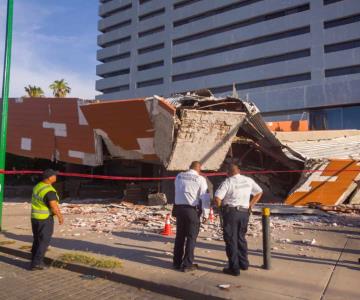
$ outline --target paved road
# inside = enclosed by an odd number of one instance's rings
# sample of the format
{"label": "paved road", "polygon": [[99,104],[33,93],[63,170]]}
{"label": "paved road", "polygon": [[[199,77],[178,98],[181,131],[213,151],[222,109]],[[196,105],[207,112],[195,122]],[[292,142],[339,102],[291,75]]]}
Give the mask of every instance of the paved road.
{"label": "paved road", "polygon": [[8,300],[35,299],[43,300],[52,299],[87,299],[85,300],[98,299],[104,300],[111,299],[170,299],[165,296],[128,286],[122,284],[98,278],[91,280],[82,278],[80,274],[61,269],[53,268],[43,271],[27,271],[28,261],[17,257],[0,253],[0,299]]}

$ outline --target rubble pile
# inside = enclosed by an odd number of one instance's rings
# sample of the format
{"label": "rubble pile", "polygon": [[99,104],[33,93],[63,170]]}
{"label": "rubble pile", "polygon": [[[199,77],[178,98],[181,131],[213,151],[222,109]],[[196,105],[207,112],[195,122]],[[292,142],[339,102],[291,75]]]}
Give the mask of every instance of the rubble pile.
{"label": "rubble pile", "polygon": [[[62,203],[61,208],[62,212],[67,215],[71,229],[82,229],[99,233],[110,233],[114,231],[131,230],[136,230],[151,233],[160,233],[164,226],[165,219],[167,214],[171,213],[172,205],[160,206],[150,206],[138,205],[124,201],[119,204],[78,204]],[[314,228],[324,226],[334,227],[341,226],[357,227],[360,226],[360,220],[356,214],[351,214],[355,217],[349,220],[349,214],[336,213],[331,213],[323,215],[272,215],[270,223],[273,241],[283,244],[294,243],[291,239],[282,236],[285,234],[291,232],[299,236],[298,242],[305,244],[314,244],[313,237],[306,236],[302,229],[308,227]],[[200,233],[206,241],[223,241],[223,235],[221,227],[219,214],[215,214],[213,222],[207,221],[201,224]],[[261,215],[251,215],[248,230],[247,237],[260,238],[262,234]],[[171,217],[171,223],[175,231],[175,219]]]}
{"label": "rubble pile", "polygon": [[80,228],[101,233],[110,233],[113,231],[119,231],[125,229],[141,229],[153,232],[157,232],[163,228],[165,215],[170,212],[171,207],[163,206],[148,207],[143,205],[137,205],[124,201],[120,204],[71,204],[65,203],[61,205],[61,209],[64,214],[79,216],[72,219],[70,225],[72,229]]}

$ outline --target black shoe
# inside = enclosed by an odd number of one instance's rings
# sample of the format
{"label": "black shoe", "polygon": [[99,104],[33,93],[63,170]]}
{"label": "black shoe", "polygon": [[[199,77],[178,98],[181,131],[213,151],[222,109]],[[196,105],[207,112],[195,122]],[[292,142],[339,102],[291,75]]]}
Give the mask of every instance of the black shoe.
{"label": "black shoe", "polygon": [[30,269],[32,271],[40,270],[44,270],[48,268],[42,265],[34,265],[36,266],[31,266]]}
{"label": "black shoe", "polygon": [[240,272],[239,270],[235,270],[228,268],[224,268],[223,271],[223,273],[234,276],[240,276]]}
{"label": "black shoe", "polygon": [[249,267],[247,266],[240,266],[240,269],[245,271],[249,269]]}
{"label": "black shoe", "polygon": [[30,268],[31,271],[41,270],[45,270],[49,268],[49,267],[44,264],[40,264],[38,265],[31,265]]}
{"label": "black shoe", "polygon": [[181,270],[186,273],[187,272],[191,272],[197,270],[199,268],[198,264],[193,264],[190,266],[185,267],[183,266]]}
{"label": "black shoe", "polygon": [[177,270],[180,270],[181,269],[181,265],[173,264],[173,268]]}

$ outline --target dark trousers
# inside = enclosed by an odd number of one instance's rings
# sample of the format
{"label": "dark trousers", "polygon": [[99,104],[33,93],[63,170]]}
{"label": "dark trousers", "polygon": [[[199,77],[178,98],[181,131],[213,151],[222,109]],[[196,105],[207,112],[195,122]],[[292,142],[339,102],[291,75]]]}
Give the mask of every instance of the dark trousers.
{"label": "dark trousers", "polygon": [[33,243],[31,252],[32,254],[32,261],[31,266],[35,266],[43,264],[43,260],[46,251],[50,243],[53,234],[54,228],[54,219],[51,215],[47,220],[41,220],[31,219],[33,236]]}
{"label": "dark trousers", "polygon": [[[182,206],[176,206],[176,236],[174,250],[174,255],[173,262],[175,266],[179,266],[188,267],[192,266],[194,258],[194,251],[197,237],[199,232],[200,224],[200,219],[198,213],[196,209],[192,207]],[[184,252],[184,244],[185,246],[185,255]]]}
{"label": "dark trousers", "polygon": [[226,253],[228,258],[229,264],[229,268],[237,271],[241,268],[239,267],[246,268],[249,266],[248,255],[248,250],[246,238],[246,234],[248,225],[249,217],[249,212],[239,211],[234,208],[227,208],[223,210],[223,227],[224,239],[226,246]]}

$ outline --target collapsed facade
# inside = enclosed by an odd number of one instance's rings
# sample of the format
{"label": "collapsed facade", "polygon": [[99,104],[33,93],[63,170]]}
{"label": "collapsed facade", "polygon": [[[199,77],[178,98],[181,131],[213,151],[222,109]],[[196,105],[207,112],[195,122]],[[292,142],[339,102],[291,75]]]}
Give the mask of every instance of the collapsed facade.
{"label": "collapsed facade", "polygon": [[[343,203],[357,187],[355,181],[359,179],[360,135],[354,130],[351,140],[353,147],[348,154],[339,159],[347,166],[335,162],[327,166],[329,159],[339,157],[329,157],[325,154],[321,157],[312,157],[310,153],[303,153],[301,148],[294,139],[290,142],[286,140],[286,132],[274,135],[262,118],[260,112],[254,103],[242,100],[234,96],[215,98],[208,89],[195,92],[166,98],[155,96],[146,98],[104,102],[88,101],[72,98],[61,99],[39,98],[11,99],[9,107],[8,152],[16,155],[34,158],[39,158],[71,164],[96,167],[110,161],[134,161],[158,166],[157,175],[173,171],[185,170],[194,159],[202,162],[204,171],[223,171],[227,163],[234,162],[238,163],[244,172],[248,172],[263,186],[265,193],[265,202],[283,202],[294,205],[304,205],[310,202],[322,202],[325,198],[324,191],[331,182],[334,189],[338,189],[331,204]],[[295,172],[293,170],[301,171],[310,167],[324,172],[307,173]],[[330,171],[340,167],[342,171]],[[312,191],[315,184],[316,192]]]}

